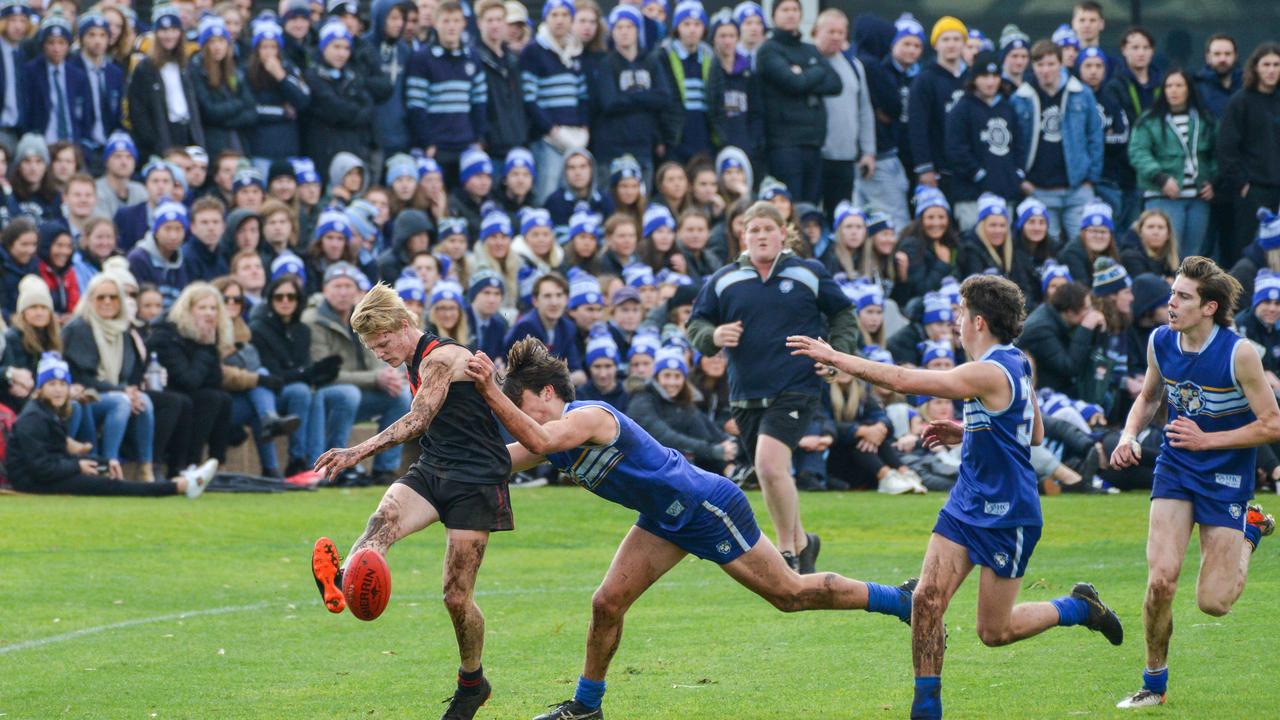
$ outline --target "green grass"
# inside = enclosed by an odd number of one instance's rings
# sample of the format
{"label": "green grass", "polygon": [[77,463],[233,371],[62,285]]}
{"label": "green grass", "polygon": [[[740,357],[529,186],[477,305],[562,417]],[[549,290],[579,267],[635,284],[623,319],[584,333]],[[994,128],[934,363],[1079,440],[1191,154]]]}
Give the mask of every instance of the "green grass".
{"label": "green grass", "polygon": [[[267,496],[209,495],[199,501],[0,497],[0,717],[15,718],[435,718],[452,689],[457,648],[438,591],[443,539],[438,526],[401,542],[389,555],[395,587],[387,612],[373,624],[326,613],[315,591],[308,566],[311,543],[325,533],[347,548],[377,501],[376,489]],[[606,708],[609,718],[906,718],[912,695],[909,630],[896,620],[860,612],[780,614],[722,574],[714,564],[689,560],[678,566],[633,608],[609,680]],[[947,617],[950,635],[943,694],[949,717],[998,718],[1120,717],[1114,701],[1136,689],[1144,660],[1140,611],[1145,575],[1146,498],[1133,494],[1117,497],[1062,497],[1045,500],[1046,530],[1032,560],[1021,598],[1041,601],[1063,594],[1076,580],[1092,580],[1126,623],[1127,642],[1119,649],[1081,628],[1063,628],[1006,648],[983,648],[974,632],[976,576],[960,590]],[[573,488],[516,491],[517,532],[494,536],[478,584],[488,627],[485,666],[496,691],[480,718],[525,718],[570,695],[581,666],[591,596],[633,514]],[[1255,557],[1248,591],[1229,617],[1200,615],[1193,600],[1199,546],[1192,542],[1176,605],[1170,702],[1160,718],[1272,717],[1280,702],[1276,645],[1280,623],[1274,600],[1280,590],[1280,542],[1271,539]],[[821,569],[893,584],[916,573],[941,496],[899,497],[846,493],[803,496],[806,523],[824,536]],[[13,645],[131,621],[128,625],[16,649]],[[176,619],[176,612],[224,610]],[[751,494],[759,517],[765,518],[758,492]]]}

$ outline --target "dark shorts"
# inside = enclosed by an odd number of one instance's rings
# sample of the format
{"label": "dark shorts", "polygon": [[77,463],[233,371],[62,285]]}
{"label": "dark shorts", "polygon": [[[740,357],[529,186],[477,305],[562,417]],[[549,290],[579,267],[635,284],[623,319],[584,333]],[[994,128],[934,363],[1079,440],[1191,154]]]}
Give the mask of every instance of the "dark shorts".
{"label": "dark shorts", "polygon": [[794,451],[807,430],[814,412],[820,402],[819,397],[795,393],[788,393],[776,397],[767,408],[732,408],[732,416],[738,426],[740,439],[747,451],[749,459],[755,460],[757,435],[763,434],[772,437]]}
{"label": "dark shorts", "polygon": [[1237,502],[1216,499],[1200,493],[1184,484],[1157,473],[1153,479],[1151,499],[1170,499],[1190,502],[1193,507],[1193,517],[1195,522],[1203,526],[1219,526],[1231,528],[1243,532],[1247,513],[1247,500]]}
{"label": "dark shorts", "polygon": [[444,480],[415,464],[405,475],[396,481],[415,491],[434,507],[440,516],[442,524],[449,529],[485,531],[509,531],[514,529],[514,520],[506,477],[499,484],[483,484]]}
{"label": "dark shorts", "polygon": [[721,479],[713,491],[695,507],[685,525],[675,530],[666,529],[657,521],[643,514],[638,517],[636,526],[673,544],[697,558],[725,565],[751,549],[758,541],[761,534],[746,495],[728,479]]}
{"label": "dark shorts", "polygon": [[1035,525],[1005,528],[983,528],[963,522],[945,511],[940,511],[933,532],[967,548],[969,560],[976,565],[988,567],[999,577],[1016,579],[1022,577],[1041,534],[1042,526]]}

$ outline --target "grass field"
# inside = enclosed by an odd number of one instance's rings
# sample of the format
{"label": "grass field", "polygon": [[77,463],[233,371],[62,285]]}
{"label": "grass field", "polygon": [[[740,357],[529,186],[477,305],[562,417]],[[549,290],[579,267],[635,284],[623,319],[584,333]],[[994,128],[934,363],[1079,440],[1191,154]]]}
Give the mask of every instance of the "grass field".
{"label": "grass field", "polygon": [[[371,624],[324,612],[309,574],[309,552],[315,536],[329,533],[345,551],[378,500],[376,488],[270,496],[208,495],[200,501],[0,497],[0,717],[22,718],[437,718],[451,689],[457,656],[447,615],[438,599],[443,536],[436,527],[397,545],[390,554],[394,591],[386,614]],[[909,629],[894,619],[859,612],[782,615],[735,584],[710,563],[689,560],[677,567],[632,609],[604,705],[608,718],[905,718],[912,696]],[[1045,500],[1046,529],[1029,569],[1022,598],[1042,601],[1062,594],[1077,580],[1092,580],[1126,623],[1127,642],[1118,649],[1082,628],[1064,628],[1007,648],[983,648],[973,631],[976,576],[959,592],[951,610],[943,702],[950,718],[1120,717],[1115,701],[1138,687],[1143,661],[1141,618],[1147,500],[1139,493],[1116,497],[1059,497]],[[569,487],[515,492],[518,531],[494,537],[480,576],[479,602],[488,620],[485,666],[496,691],[479,718],[530,718],[546,705],[570,697],[580,668],[591,594],[633,518],[629,512]],[[1193,541],[1176,606],[1170,704],[1147,715],[1174,718],[1276,717],[1280,694],[1276,644],[1280,634],[1280,542],[1272,537],[1255,557],[1248,590],[1231,615],[1215,620],[1196,611],[1193,591],[1199,546]],[[909,498],[835,492],[802,497],[806,523],[824,537],[820,568],[891,584],[916,573],[941,495]],[[751,495],[759,517],[765,518],[758,492]]]}

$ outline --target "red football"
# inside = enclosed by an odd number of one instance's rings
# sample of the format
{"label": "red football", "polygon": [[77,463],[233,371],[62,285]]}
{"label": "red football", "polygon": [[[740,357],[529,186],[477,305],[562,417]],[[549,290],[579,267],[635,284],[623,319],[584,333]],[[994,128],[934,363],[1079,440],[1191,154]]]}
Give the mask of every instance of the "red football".
{"label": "red football", "polygon": [[380,616],[387,606],[391,591],[391,578],[388,566],[382,555],[370,548],[364,548],[351,555],[343,573],[343,590],[348,608],[355,617],[365,621],[371,621]]}

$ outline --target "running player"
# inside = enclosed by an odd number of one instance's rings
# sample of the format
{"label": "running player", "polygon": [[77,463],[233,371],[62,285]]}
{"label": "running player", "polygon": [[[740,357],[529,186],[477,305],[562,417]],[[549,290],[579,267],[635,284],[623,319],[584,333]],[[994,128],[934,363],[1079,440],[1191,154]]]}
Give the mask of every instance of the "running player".
{"label": "running player", "polygon": [[[485,620],[474,600],[474,585],[490,532],[514,529],[507,485],[511,465],[494,418],[464,371],[471,353],[456,343],[416,329],[419,324],[391,287],[378,283],[354,308],[350,326],[373,353],[393,367],[406,364],[413,400],[409,413],[370,439],[350,449],[330,449],[317,460],[315,470],[331,478],[373,454],[421,435],[421,455],[408,472],[389,487],[351,552],[368,547],[384,556],[393,543],[438,521],[445,525],[447,544],[443,577],[443,600],[453,623],[461,659],[456,691],[441,720],[470,720],[492,692],[483,672],[481,662]],[[320,537],[313,552],[313,574],[329,611],[339,614],[344,608],[339,555],[332,541]]]}
{"label": "running player", "polygon": [[1172,633],[1172,601],[1193,525],[1199,524],[1201,564],[1196,590],[1198,608],[1213,617],[1226,615],[1243,591],[1250,559],[1262,537],[1274,531],[1274,519],[1248,501],[1253,497],[1257,446],[1280,441],[1280,411],[1255,348],[1229,329],[1241,287],[1237,280],[1203,256],[1186,257],[1171,288],[1168,325],[1153,331],[1148,348],[1148,366],[1141,394],[1136,398],[1110,463],[1117,468],[1137,464],[1142,450],[1135,437],[1145,429],[1167,397],[1169,419],[1155,467],[1151,497],[1147,557],[1149,572],[1143,612],[1146,644],[1146,667],[1141,690],[1117,703],[1122,709],[1164,704],[1167,690],[1169,641]]}
{"label": "running player", "polygon": [[641,513],[618,548],[608,572],[593,597],[584,669],[573,697],[535,720],[583,720],[603,718],[602,702],[608,665],[619,645],[625,612],[649,587],[688,554],[718,563],[727,574],[784,612],[817,609],[864,609],[910,621],[912,579],[897,587],[855,581],[830,573],[798,575],[758,527],[745,494],[732,481],[696,468],[678,452],[661,445],[641,427],[603,401],[575,401],[567,364],[554,357],[537,338],[518,341],[508,353],[506,378],[499,390],[492,361],[480,352],[467,362],[467,375],[518,443],[508,444],[514,472],[549,462],[594,494]]}
{"label": "running player", "polygon": [[911,718],[941,718],[941,673],[945,643],[943,617],[950,599],[976,564],[981,566],[976,628],[981,641],[988,646],[1006,645],[1038,634],[1053,626],[1081,625],[1100,632],[1115,646],[1123,641],[1120,619],[1100,601],[1092,584],[1077,583],[1070,594],[1051,601],[1014,604],[1026,568],[1041,533],[1042,519],[1035,475],[1030,464],[1030,446],[1042,442],[1043,426],[1025,355],[1009,344],[1022,330],[1024,300],[1017,285],[999,276],[975,275],[960,285],[959,333],[966,355],[977,360],[943,372],[892,366],[837,352],[822,340],[801,336],[787,338],[795,353],[897,392],[965,401],[963,426],[948,422],[932,422],[924,435],[927,445],[963,443],[958,481],[938,516],[927,550],[913,604],[912,649],[916,681]]}

